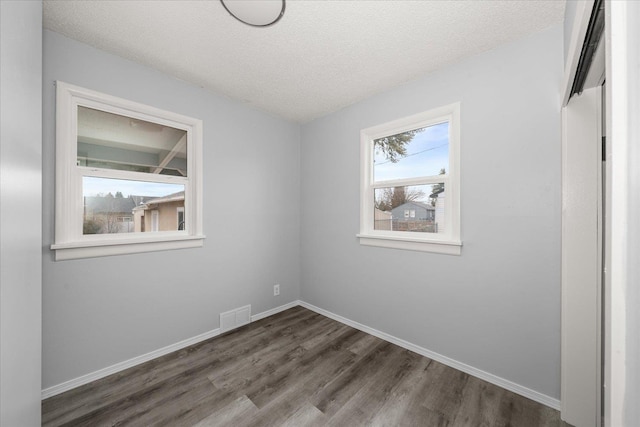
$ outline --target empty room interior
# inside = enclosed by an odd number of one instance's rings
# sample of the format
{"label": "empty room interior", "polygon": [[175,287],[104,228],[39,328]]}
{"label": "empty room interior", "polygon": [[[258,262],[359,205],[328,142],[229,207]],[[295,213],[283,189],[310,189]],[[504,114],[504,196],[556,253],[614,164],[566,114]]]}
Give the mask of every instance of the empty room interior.
{"label": "empty room interior", "polygon": [[243,426],[366,425],[391,426],[640,426],[640,154],[640,2],[619,0],[371,1],[362,0],[44,1],[1,0],[1,356],[0,425],[8,427],[95,425]]}

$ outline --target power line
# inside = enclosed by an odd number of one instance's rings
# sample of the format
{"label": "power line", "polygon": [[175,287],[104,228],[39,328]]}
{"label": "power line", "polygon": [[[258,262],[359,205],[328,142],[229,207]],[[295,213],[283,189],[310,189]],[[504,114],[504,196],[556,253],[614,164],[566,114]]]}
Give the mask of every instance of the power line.
{"label": "power line", "polygon": [[[448,145],[448,143],[447,143],[434,147],[430,148],[410,154],[407,155],[402,157],[402,159],[420,154],[440,148]],[[376,164],[378,165],[382,165],[391,162],[391,160],[387,160],[387,161],[379,163]]]}

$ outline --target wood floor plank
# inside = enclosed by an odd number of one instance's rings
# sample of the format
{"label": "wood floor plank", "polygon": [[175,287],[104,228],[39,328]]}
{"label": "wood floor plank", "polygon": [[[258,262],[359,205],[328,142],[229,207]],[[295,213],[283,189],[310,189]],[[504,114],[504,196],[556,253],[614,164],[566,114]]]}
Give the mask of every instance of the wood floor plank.
{"label": "wood floor plank", "polygon": [[499,387],[481,380],[474,377],[469,377],[463,393],[461,405],[459,410],[452,422],[454,426],[466,427],[476,426],[488,427],[498,426],[501,418],[500,411],[500,403],[505,390]]}
{"label": "wood floor plank", "polygon": [[[316,352],[302,351],[299,357],[290,361],[296,363],[288,363],[280,367],[264,381],[251,385],[247,392],[248,397],[260,408],[271,400],[277,397],[291,387],[295,387],[296,384],[304,384],[314,372],[329,378],[336,373],[330,370],[338,371],[355,360],[354,354],[342,348],[340,343],[326,342],[321,346],[316,347]],[[336,337],[336,341],[347,342],[358,336],[362,332],[349,328],[344,331],[343,335]]]}
{"label": "wood floor plank", "polygon": [[431,411],[439,412],[448,416],[453,416],[457,414],[463,399],[463,394],[469,378],[469,375],[457,370],[448,367],[436,361],[432,361],[429,365],[425,373],[425,377],[414,395],[414,400],[411,405],[417,413],[421,410],[416,406],[422,406]]}
{"label": "wood floor plank", "polygon": [[172,410],[177,411],[180,407],[176,402],[184,401],[183,396],[188,395],[188,399],[195,402],[208,395],[219,394],[215,397],[221,401],[222,394],[202,375],[206,373],[207,366],[202,366],[186,372],[178,378],[174,378],[132,394],[111,404],[80,416],[69,422],[61,425],[78,426],[126,425],[153,425],[146,422],[158,408],[164,409],[164,405],[175,405]]}
{"label": "wood floor plank", "polygon": [[324,413],[330,417],[334,414],[354,395],[379,371],[384,364],[399,348],[387,342],[382,341],[359,361],[328,384],[317,396],[312,399],[312,403]]}
{"label": "wood floor plank", "polygon": [[349,350],[356,354],[366,354],[370,352],[372,348],[376,347],[378,345],[384,341],[372,335],[367,334],[363,334],[362,338],[361,338],[349,347]]}
{"label": "wood floor plank", "polygon": [[[169,393],[169,397],[163,400],[155,399],[149,399],[144,402],[155,401],[145,412],[137,412],[135,416],[127,416],[125,420],[121,425],[128,426],[142,426],[171,427],[181,425],[191,426],[199,422],[218,409],[227,407],[233,403],[235,396],[220,391],[214,388],[204,380],[193,382],[192,387],[188,390],[175,393]],[[136,407],[142,406],[137,402]]]}
{"label": "wood floor plank", "polygon": [[[291,376],[297,380],[286,387],[279,387],[277,391],[269,390],[269,394],[262,396],[254,396],[256,400],[263,398],[266,403],[261,409],[261,414],[253,417],[241,425],[251,427],[258,427],[279,426],[283,424],[292,423],[301,416],[299,412],[293,419],[291,413],[297,410],[295,408],[307,407],[307,416],[310,412],[316,415],[311,425],[324,424],[327,416],[317,416],[322,413],[309,403],[327,384],[331,379],[345,371],[358,357],[347,349],[351,342],[358,340],[362,332],[352,330],[351,332],[335,339],[326,350],[325,354],[313,360],[312,369],[301,370]],[[308,363],[303,363],[302,366],[312,366]]]}
{"label": "wood floor plank", "polygon": [[371,381],[369,381],[330,418],[328,426],[365,425],[370,425],[377,414],[387,402],[393,398],[403,381],[416,367],[422,357],[408,350],[394,346],[394,351],[376,373],[372,375]]}
{"label": "wood floor plank", "polygon": [[303,351],[301,346],[302,336],[312,336],[328,325],[323,319],[315,324],[304,327],[299,331],[288,336],[274,337],[260,349],[250,354],[221,362],[208,377],[218,388],[237,388],[246,382],[255,380],[255,376],[263,376],[272,374],[277,367],[286,363],[297,354]]}
{"label": "wood floor plank", "polygon": [[70,420],[86,414],[95,413],[101,409],[125,400],[130,396],[139,393],[158,387],[164,382],[189,370],[197,369],[205,364],[211,366],[216,360],[205,356],[201,359],[186,358],[188,359],[164,360],[168,363],[149,366],[146,371],[144,366],[135,367],[118,374],[97,381],[81,388],[81,394],[74,390],[69,395],[65,393],[43,401],[43,425],[61,425]]}
{"label": "wood floor plank", "polygon": [[321,333],[309,337],[299,345],[306,350],[311,350],[318,346],[324,345],[327,341],[332,341],[334,337],[341,335],[345,330],[353,329],[345,325],[338,323],[334,323]]}
{"label": "wood floor plank", "polygon": [[258,413],[258,409],[247,396],[240,396],[229,405],[219,410],[214,412],[193,426],[196,427],[213,427],[236,426],[241,424],[242,420]]}
{"label": "wood floor plank", "polygon": [[557,420],[549,420],[549,414],[552,408],[541,408],[538,403],[509,391],[505,390],[502,397],[499,408],[500,416],[495,425],[512,426],[553,426],[557,426]]}
{"label": "wood floor plank", "polygon": [[433,360],[415,355],[416,362],[413,366],[409,367],[404,378],[400,379],[396,388],[392,390],[388,399],[377,411],[374,416],[370,421],[370,425],[405,426],[419,425],[424,419],[424,413],[421,413],[419,417],[413,417],[414,413],[410,412],[410,407],[414,402],[415,393],[421,386],[427,377],[427,369]]}
{"label": "wood floor plank", "polygon": [[478,426],[557,427],[562,425],[557,411],[357,330],[301,307],[295,307],[211,339],[161,357],[43,401],[43,426],[155,426],[206,427],[223,426],[242,427],[297,426]]}
{"label": "wood floor plank", "polygon": [[307,402],[301,408],[296,411],[281,424],[282,427],[298,427],[302,426],[309,427],[318,427],[326,425],[327,420],[325,415],[318,409],[314,406]]}

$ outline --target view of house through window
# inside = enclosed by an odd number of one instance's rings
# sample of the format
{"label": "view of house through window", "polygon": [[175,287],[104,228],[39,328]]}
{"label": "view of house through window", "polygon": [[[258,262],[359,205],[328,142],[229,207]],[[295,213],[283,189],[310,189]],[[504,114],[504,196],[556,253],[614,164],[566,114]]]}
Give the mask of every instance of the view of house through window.
{"label": "view of house through window", "polygon": [[205,236],[202,232],[202,150],[203,124],[202,120],[56,81],[56,150],[55,243],[51,245],[56,260],[62,260],[176,249],[201,247]]}
{"label": "view of house through window", "polygon": [[139,232],[184,230],[184,214],[185,198],[184,185],[94,177],[83,177],[83,234],[131,233]]}
{"label": "view of house through window", "polygon": [[[373,168],[374,200],[374,230],[400,231],[430,233],[446,233],[445,202],[445,186],[443,182],[428,182],[436,180],[438,176],[446,175],[449,159],[449,122],[445,122],[380,138],[373,139],[374,157]],[[412,180],[420,185],[394,185],[384,186],[378,185],[397,180]]]}
{"label": "view of house through window", "polygon": [[360,133],[360,155],[361,177],[359,242],[363,245],[455,255],[461,255],[460,224],[460,103],[453,103],[426,111],[363,129]]}
{"label": "view of house through window", "polygon": [[374,190],[374,230],[407,231],[411,232],[444,233],[446,229],[444,183],[410,186],[402,186],[378,188]]}

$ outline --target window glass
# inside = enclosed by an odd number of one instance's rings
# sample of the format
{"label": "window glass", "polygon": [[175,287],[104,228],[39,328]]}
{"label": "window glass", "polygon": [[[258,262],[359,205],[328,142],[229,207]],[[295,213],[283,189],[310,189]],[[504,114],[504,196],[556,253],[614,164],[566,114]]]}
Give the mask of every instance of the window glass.
{"label": "window glass", "polygon": [[187,131],[125,116],[110,113],[78,105],[77,130],[77,165],[91,167],[180,176],[187,176]]}
{"label": "window glass", "polygon": [[374,140],[374,162],[373,166],[374,182],[438,175],[448,168],[449,156],[449,122],[445,122],[380,138]]}
{"label": "window glass", "polygon": [[445,233],[446,229],[445,212],[445,198],[444,183],[423,185],[387,187],[374,189],[374,230],[384,230],[429,233]]}
{"label": "window glass", "polygon": [[185,185],[94,177],[83,177],[83,234],[104,234],[127,233],[150,231],[178,231],[178,222],[177,208],[181,208],[184,217]]}

